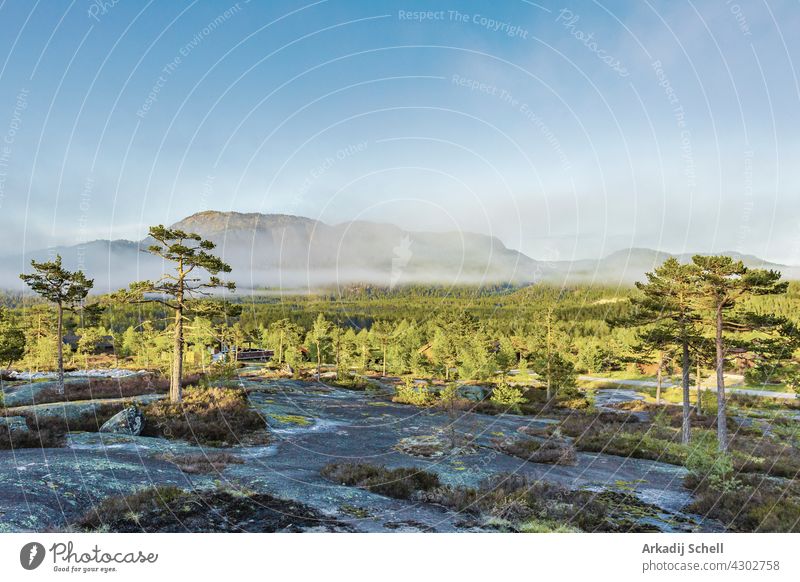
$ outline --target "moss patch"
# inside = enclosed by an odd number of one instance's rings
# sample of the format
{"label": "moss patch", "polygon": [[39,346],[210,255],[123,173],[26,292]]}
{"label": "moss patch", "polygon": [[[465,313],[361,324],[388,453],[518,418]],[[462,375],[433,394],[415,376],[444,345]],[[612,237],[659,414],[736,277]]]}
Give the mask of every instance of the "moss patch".
{"label": "moss patch", "polygon": [[285,424],[290,424],[302,426],[308,426],[313,424],[313,421],[306,417],[298,415],[292,415],[270,414],[269,416],[278,422]]}

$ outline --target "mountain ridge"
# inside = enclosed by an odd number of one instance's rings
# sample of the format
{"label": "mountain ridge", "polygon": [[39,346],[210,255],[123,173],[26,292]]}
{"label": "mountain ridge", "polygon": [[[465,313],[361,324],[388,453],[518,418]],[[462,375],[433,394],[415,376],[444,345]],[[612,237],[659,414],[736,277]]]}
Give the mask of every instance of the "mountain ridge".
{"label": "mountain ridge", "polygon": [[[614,251],[602,258],[553,261],[536,260],[519,251],[508,248],[498,237],[477,233],[453,231],[445,232],[411,231],[393,224],[359,220],[330,224],[303,216],[208,210],[192,214],[174,223],[170,227],[196,233],[215,242],[218,254],[233,267],[232,277],[242,290],[268,287],[313,288],[338,284],[367,283],[391,286],[413,283],[470,284],[507,282],[519,284],[545,282],[558,284],[595,282],[631,284],[671,256],[687,263],[695,253],[674,254],[642,247]],[[6,281],[17,283],[20,266],[29,264],[30,259],[44,260],[61,253],[67,269],[81,268],[94,279],[99,293],[123,287],[134,280],[158,277],[165,270],[161,259],[143,252],[150,243],[146,237],[140,241],[99,239],[78,245],[63,246],[0,259],[0,270]],[[752,255],[730,252],[724,253],[744,261],[748,266],[781,270],[787,278],[800,279],[800,268],[771,263]]]}

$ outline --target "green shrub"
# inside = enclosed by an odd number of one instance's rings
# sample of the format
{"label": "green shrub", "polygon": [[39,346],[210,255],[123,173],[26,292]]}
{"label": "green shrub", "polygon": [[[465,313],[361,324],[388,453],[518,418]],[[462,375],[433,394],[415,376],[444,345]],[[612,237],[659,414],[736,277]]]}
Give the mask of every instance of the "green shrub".
{"label": "green shrub", "polygon": [[340,374],[339,378],[333,381],[325,382],[329,385],[355,391],[366,391],[373,385],[367,381],[361,375]]}
{"label": "green shrub", "polygon": [[741,487],[741,481],[736,478],[736,472],[734,466],[733,458],[730,454],[719,452],[716,448],[716,442],[713,438],[713,434],[705,431],[697,434],[690,448],[685,464],[691,475],[699,482],[704,482],[713,490],[723,493],[734,491]]}
{"label": "green shrub", "polygon": [[521,405],[528,403],[521,389],[510,385],[505,382],[502,382],[493,389],[490,400],[493,404],[504,407],[519,413]]}
{"label": "green shrub", "polygon": [[456,402],[461,399],[459,394],[457,385],[452,383],[447,385],[439,392],[439,400],[442,406],[447,407],[452,406]]}
{"label": "green shrub", "polygon": [[406,379],[403,385],[397,387],[397,392],[393,399],[394,403],[395,402],[417,406],[427,406],[433,403],[434,398],[430,391],[426,385],[415,385],[410,379]]}
{"label": "green shrub", "polygon": [[208,385],[212,384],[215,382],[227,381],[236,379],[238,376],[239,363],[235,361],[228,361],[226,358],[211,365],[206,378]]}

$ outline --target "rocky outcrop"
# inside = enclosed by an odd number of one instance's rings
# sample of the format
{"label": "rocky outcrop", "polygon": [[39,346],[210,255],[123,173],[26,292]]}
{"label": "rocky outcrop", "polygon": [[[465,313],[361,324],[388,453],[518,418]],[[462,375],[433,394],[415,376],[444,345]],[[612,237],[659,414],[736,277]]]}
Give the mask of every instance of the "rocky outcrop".
{"label": "rocky outcrop", "polygon": [[145,420],[144,414],[136,407],[127,407],[112,417],[101,426],[100,432],[105,433],[109,433],[124,434],[134,436],[139,436],[144,428]]}
{"label": "rocky outcrop", "polygon": [[0,427],[6,427],[10,435],[15,435],[19,433],[26,434],[30,432],[26,420],[23,416],[8,416],[6,417],[0,416]]}
{"label": "rocky outcrop", "polygon": [[445,456],[467,455],[472,454],[477,450],[473,442],[473,435],[457,433],[448,434],[446,430],[438,434],[414,436],[401,439],[395,446],[395,450],[411,456],[425,458],[435,458]]}
{"label": "rocky outcrop", "polygon": [[459,397],[467,399],[471,401],[478,402],[485,399],[487,397],[488,391],[485,387],[472,385],[459,385],[457,388],[457,392]]}

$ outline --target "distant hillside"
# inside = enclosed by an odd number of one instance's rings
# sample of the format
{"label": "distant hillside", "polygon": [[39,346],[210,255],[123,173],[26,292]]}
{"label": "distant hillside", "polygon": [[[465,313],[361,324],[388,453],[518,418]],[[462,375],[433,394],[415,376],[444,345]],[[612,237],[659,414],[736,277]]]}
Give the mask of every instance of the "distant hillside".
{"label": "distant hillside", "polygon": [[[545,262],[540,264],[547,280],[561,280],[575,282],[593,282],[630,284],[641,279],[644,273],[651,271],[670,257],[674,257],[683,263],[691,262],[693,255],[705,253],[686,253],[677,255],[645,248],[633,248],[614,252],[604,258],[569,261]],[[755,256],[728,251],[720,253],[742,261],[747,267],[779,270],[785,279],[800,280],[800,267],[792,267],[768,262]]]}
{"label": "distant hillside", "polygon": [[[234,268],[231,277],[242,290],[260,287],[303,288],[359,282],[390,286],[412,283],[436,282],[465,284],[504,282],[526,282],[534,279],[537,263],[522,253],[507,248],[496,238],[474,233],[440,233],[407,231],[393,225],[360,221],[333,225],[307,218],[287,215],[207,211],[191,215],[172,226],[196,233],[217,243],[216,252]],[[96,281],[97,291],[120,288],[133,280],[157,277],[164,271],[161,260],[141,251],[151,243],[146,239],[140,242],[124,241],[96,241],[78,246],[62,247],[30,253],[25,257],[0,258],[0,269],[9,288],[21,287],[17,275],[32,259],[41,260],[60,253],[69,269],[81,268]]]}
{"label": "distant hillside", "polygon": [[470,233],[438,233],[406,231],[393,225],[368,222],[350,222],[332,226],[315,220],[294,216],[209,212],[203,212],[189,217],[177,223],[174,227],[198,233],[217,243],[220,255],[233,267],[238,279],[249,286],[301,286],[365,281],[387,285],[431,281],[462,282],[526,281],[531,279],[536,262],[519,252],[507,248],[497,239],[483,235]]}
{"label": "distant hillside", "polygon": [[30,272],[30,263],[32,259],[37,261],[50,260],[57,254],[61,254],[65,267],[72,270],[81,269],[95,279],[95,289],[101,292],[105,292],[127,286],[129,282],[154,276],[161,273],[161,262],[154,257],[140,251],[140,243],[127,240],[96,240],[79,245],[60,247],[29,252],[24,257],[20,256],[4,257],[0,258],[0,276],[3,282],[2,287],[8,289],[21,289],[24,285],[19,278],[19,272]]}
{"label": "distant hillside", "polygon": [[[291,289],[367,283],[390,287],[410,283],[470,284],[550,282],[557,283],[597,282],[607,284],[630,284],[672,255],[648,249],[633,249],[615,252],[601,259],[551,262],[536,261],[518,251],[508,248],[496,238],[480,234],[460,232],[413,232],[388,224],[360,221],[331,225],[308,218],[288,215],[207,211],[187,217],[172,226],[206,237],[217,244],[217,253],[234,268],[231,276],[241,290],[265,287]],[[28,267],[30,259],[43,260],[60,253],[68,269],[80,268],[95,279],[97,291],[104,292],[120,288],[135,280],[158,277],[165,267],[159,259],[142,251],[151,243],[146,239],[142,241],[100,240],[80,245],[56,248],[0,259],[0,268],[5,288],[17,289],[22,286],[17,274]],[[800,269],[767,263],[757,257],[726,253],[741,259],[749,266],[778,269],[788,278],[800,279]],[[690,254],[678,256],[681,261],[691,260]]]}

